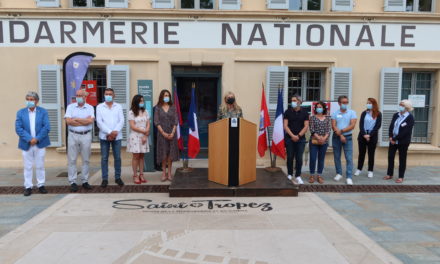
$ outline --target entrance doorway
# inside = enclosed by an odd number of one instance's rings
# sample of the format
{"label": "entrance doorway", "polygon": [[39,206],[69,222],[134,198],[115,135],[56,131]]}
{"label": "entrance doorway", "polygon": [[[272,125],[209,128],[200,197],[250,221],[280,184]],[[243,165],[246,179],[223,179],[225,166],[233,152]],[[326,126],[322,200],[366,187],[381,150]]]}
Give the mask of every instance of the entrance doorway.
{"label": "entrance doorway", "polygon": [[185,154],[187,145],[188,133],[187,117],[191,100],[191,90],[193,85],[195,86],[196,106],[198,121],[198,126],[201,150],[197,158],[207,158],[208,148],[208,125],[212,122],[216,121],[217,117],[218,106],[221,102],[221,67],[189,67],[177,66],[172,68],[173,76],[173,82],[176,88],[179,98],[183,122],[182,133],[185,144]]}

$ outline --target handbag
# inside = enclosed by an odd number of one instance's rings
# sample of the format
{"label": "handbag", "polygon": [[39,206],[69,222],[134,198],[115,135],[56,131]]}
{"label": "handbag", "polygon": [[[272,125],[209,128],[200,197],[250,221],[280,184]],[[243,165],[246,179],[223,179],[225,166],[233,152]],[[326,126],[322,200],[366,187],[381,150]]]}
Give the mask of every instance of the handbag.
{"label": "handbag", "polygon": [[311,141],[312,144],[317,145],[322,145],[322,143],[318,142],[320,141],[314,138],[312,138]]}

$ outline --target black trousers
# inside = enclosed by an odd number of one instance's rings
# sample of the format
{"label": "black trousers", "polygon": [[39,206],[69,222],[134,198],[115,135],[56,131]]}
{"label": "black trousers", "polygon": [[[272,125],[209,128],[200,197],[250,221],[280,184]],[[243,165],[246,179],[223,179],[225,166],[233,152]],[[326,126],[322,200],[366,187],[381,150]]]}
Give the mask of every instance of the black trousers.
{"label": "black trousers", "polygon": [[398,144],[392,145],[390,142],[388,152],[388,166],[387,175],[392,176],[393,176],[394,168],[394,160],[397,150],[399,151],[399,178],[404,178],[404,176],[406,168],[407,152],[408,150],[409,144]]}
{"label": "black trousers", "polygon": [[363,138],[358,138],[359,155],[358,156],[358,164],[357,168],[358,170],[362,170],[364,163],[367,150],[368,150],[368,171],[374,171],[375,152],[377,144],[377,139],[375,140],[373,139],[369,141],[362,137]]}

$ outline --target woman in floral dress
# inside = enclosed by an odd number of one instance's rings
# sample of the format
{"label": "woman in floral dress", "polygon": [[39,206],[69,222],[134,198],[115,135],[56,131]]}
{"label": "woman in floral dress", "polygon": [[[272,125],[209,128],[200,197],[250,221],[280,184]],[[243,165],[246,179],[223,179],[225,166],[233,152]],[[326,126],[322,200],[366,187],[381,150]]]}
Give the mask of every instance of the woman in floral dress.
{"label": "woman in floral dress", "polygon": [[[150,116],[148,112],[145,108],[145,104],[144,99],[142,95],[135,95],[132,101],[131,108],[128,114],[128,119],[131,130],[131,132],[128,138],[127,147],[127,152],[133,153],[132,162],[133,176],[133,180],[135,184],[147,183],[147,180],[143,177],[144,161],[144,154],[149,151],[148,137],[150,130]],[[139,176],[137,172],[139,168]]]}

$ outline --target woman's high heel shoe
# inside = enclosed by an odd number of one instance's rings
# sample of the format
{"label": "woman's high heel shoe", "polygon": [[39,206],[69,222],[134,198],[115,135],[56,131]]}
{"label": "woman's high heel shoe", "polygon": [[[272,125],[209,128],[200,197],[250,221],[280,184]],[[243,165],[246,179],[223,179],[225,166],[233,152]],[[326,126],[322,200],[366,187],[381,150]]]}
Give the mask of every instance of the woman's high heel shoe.
{"label": "woman's high heel shoe", "polygon": [[147,180],[143,177],[143,173],[140,173],[139,176],[140,181],[143,183],[147,183]]}
{"label": "woman's high heel shoe", "polygon": [[137,175],[133,175],[133,180],[135,184],[141,184],[141,181]]}

